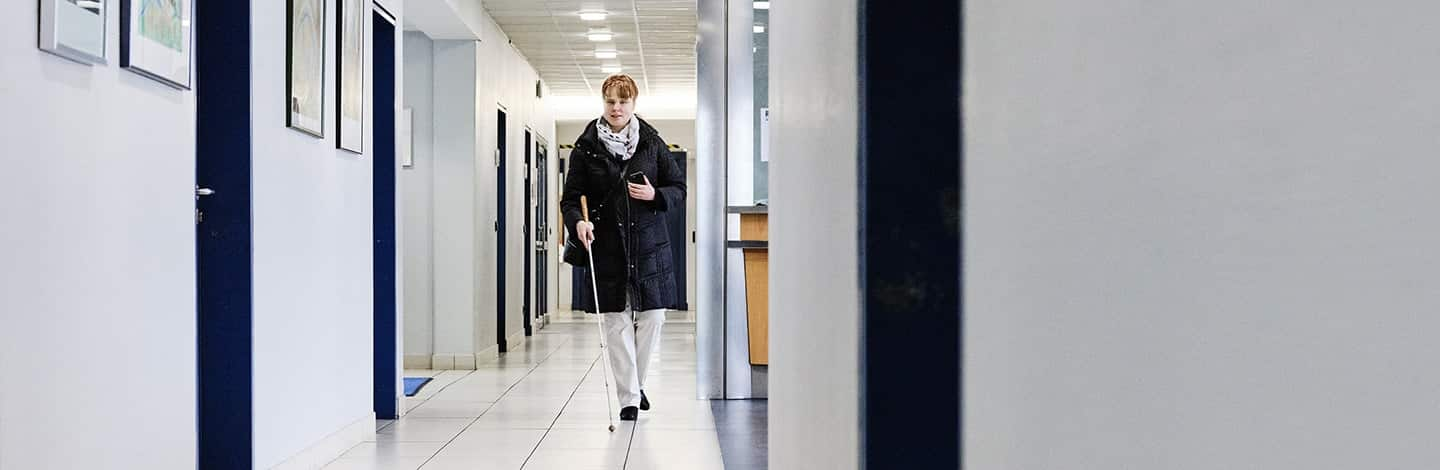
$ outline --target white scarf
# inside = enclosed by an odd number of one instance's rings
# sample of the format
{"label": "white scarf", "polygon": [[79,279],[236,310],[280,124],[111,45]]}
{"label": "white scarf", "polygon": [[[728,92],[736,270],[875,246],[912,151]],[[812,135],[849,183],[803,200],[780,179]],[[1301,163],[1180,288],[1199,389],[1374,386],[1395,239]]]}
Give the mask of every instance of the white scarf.
{"label": "white scarf", "polygon": [[607,121],[602,117],[596,123],[599,138],[603,142],[610,153],[619,156],[624,160],[630,159],[634,154],[640,140],[639,135],[639,119],[633,115],[626,127],[619,132],[612,131]]}

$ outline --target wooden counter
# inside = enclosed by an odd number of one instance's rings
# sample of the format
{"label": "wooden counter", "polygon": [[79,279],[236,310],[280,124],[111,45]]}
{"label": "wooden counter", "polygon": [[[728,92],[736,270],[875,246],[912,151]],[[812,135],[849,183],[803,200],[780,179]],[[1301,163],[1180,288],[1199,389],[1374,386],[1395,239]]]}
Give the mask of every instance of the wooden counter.
{"label": "wooden counter", "polygon": [[764,248],[744,248],[744,262],[748,327],[749,356],[752,365],[768,365],[768,213],[740,213],[741,243],[767,242]]}

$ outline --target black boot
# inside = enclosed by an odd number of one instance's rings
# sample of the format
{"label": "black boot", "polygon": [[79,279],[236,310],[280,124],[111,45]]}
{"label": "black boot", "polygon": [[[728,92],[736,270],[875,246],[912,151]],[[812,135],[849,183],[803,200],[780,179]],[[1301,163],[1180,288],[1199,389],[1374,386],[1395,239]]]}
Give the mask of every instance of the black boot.
{"label": "black boot", "polygon": [[636,421],[638,417],[638,409],[633,406],[629,406],[622,409],[620,413],[620,419],[623,421]]}
{"label": "black boot", "polygon": [[648,398],[643,390],[641,390],[641,400],[639,405],[639,409],[643,411],[647,411],[651,409],[651,405]]}

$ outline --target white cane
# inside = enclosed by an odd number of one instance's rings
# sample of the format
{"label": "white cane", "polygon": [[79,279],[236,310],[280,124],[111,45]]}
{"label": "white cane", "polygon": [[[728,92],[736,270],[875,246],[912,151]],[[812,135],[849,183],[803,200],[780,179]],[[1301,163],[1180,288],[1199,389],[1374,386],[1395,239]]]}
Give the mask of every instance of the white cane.
{"label": "white cane", "polygon": [[[597,318],[601,321],[597,321],[597,329],[599,333],[601,348],[602,375],[605,383],[605,400],[609,425],[608,429],[611,433],[615,430],[614,417],[609,401],[610,397],[608,374],[608,356],[605,341],[605,334],[603,328],[603,322],[604,314],[600,312],[598,292],[598,283],[596,279],[595,264],[590,241],[581,239],[586,243],[586,250],[589,261],[589,269],[592,285],[593,297]],[[580,197],[585,224],[590,224],[587,199],[584,195]],[[593,225],[591,231],[593,239]]]}

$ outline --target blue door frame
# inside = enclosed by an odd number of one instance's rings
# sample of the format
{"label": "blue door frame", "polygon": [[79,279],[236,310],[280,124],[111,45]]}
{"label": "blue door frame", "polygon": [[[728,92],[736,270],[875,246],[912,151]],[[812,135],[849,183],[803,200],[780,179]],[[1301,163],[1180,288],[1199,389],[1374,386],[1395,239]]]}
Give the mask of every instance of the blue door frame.
{"label": "blue door frame", "polygon": [[397,315],[396,264],[397,229],[396,218],[396,116],[394,103],[396,98],[395,23],[378,6],[372,19],[373,95],[373,176],[374,336],[374,410],[378,419],[398,419],[399,388]]}
{"label": "blue door frame", "polygon": [[196,102],[196,185],[214,192],[196,201],[197,337],[197,385],[198,469],[249,469],[253,467],[252,338],[251,116],[251,0],[231,0],[216,2],[197,2],[194,7]]}
{"label": "blue door frame", "polygon": [[496,311],[498,352],[509,352],[506,337],[506,240],[507,228],[506,224],[507,166],[506,112],[502,109],[498,111],[497,144],[497,194],[496,231],[497,269],[496,273],[497,285],[497,307]]}

